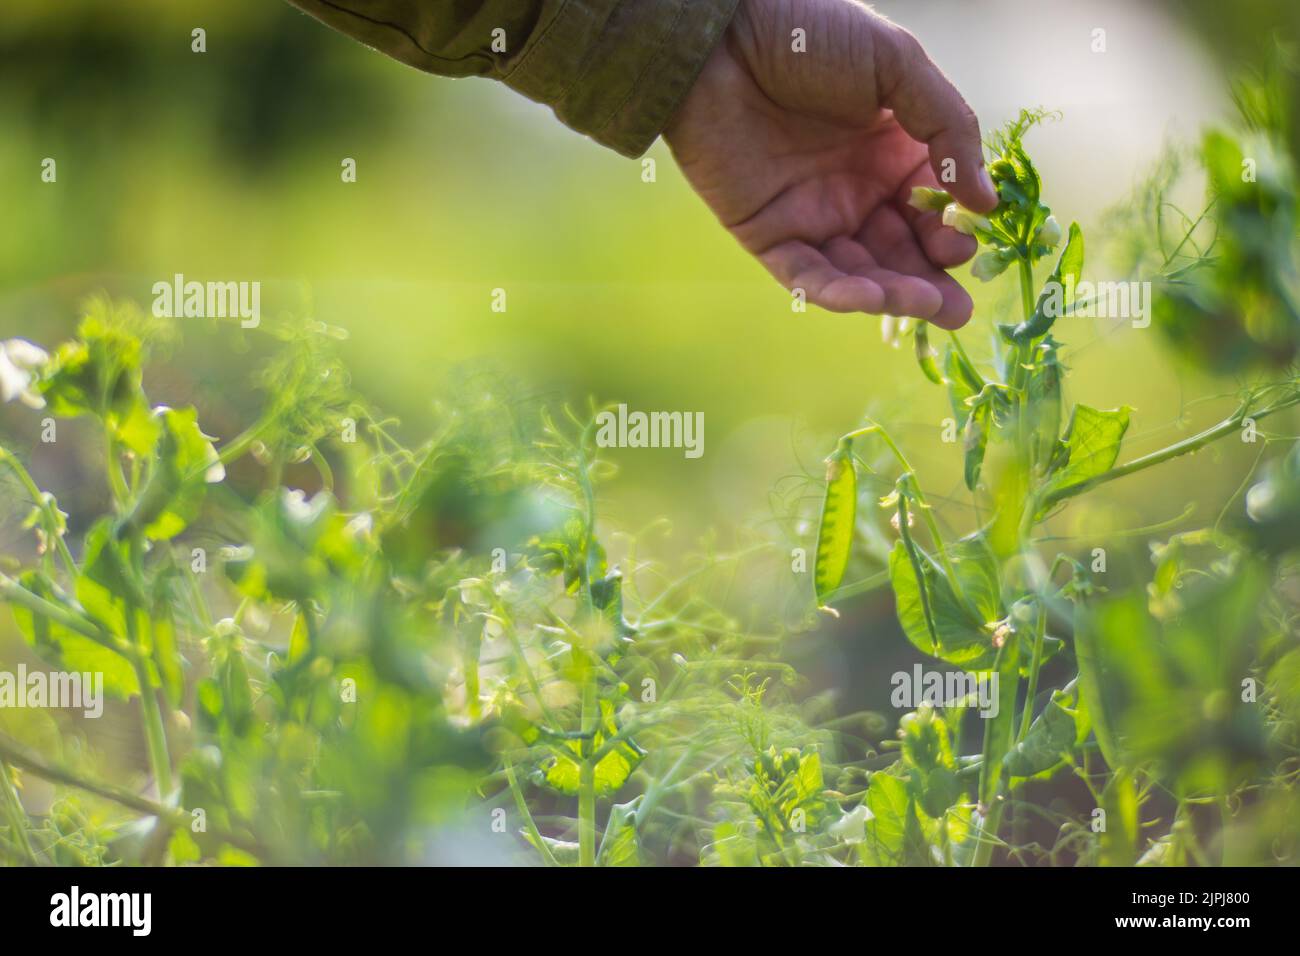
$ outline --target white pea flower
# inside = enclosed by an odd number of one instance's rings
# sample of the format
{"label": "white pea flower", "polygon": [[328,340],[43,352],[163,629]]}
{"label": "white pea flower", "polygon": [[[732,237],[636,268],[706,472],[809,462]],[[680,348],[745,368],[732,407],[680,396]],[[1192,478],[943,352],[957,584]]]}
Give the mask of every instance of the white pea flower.
{"label": "white pea flower", "polygon": [[1061,240],[1063,234],[1061,226],[1054,216],[1049,215],[1036,234],[1036,242],[1050,248],[1055,247]]}
{"label": "white pea flower", "polygon": [[36,378],[35,370],[44,365],[49,357],[45,351],[24,339],[10,339],[0,344],[0,401],[7,402],[17,399],[30,408],[39,409],[44,407],[46,401],[33,386]]}
{"label": "white pea flower", "polygon": [[881,327],[882,341],[896,348],[900,347],[901,337],[909,330],[911,323],[909,318],[884,314],[881,318]]}
{"label": "white pea flower", "polygon": [[986,232],[991,231],[992,225],[989,219],[962,207],[955,203],[950,203],[944,208],[942,219],[944,225],[953,228],[960,233],[972,236],[981,231]]}
{"label": "white pea flower", "polygon": [[226,469],[214,445],[209,441],[205,449],[205,459],[207,466],[205,473],[205,483],[213,484],[222,482],[226,476]]}
{"label": "white pea flower", "polygon": [[[896,533],[901,533],[901,525],[898,514],[896,511],[890,518],[890,525]],[[910,529],[915,526],[915,516],[910,510],[907,514],[907,527]]]}
{"label": "white pea flower", "polygon": [[913,208],[923,212],[931,211],[936,212],[942,212],[947,205],[953,201],[951,195],[945,191],[928,187],[914,187],[911,192],[908,204]]}
{"label": "white pea flower", "polygon": [[979,255],[973,262],[971,272],[975,278],[986,282],[991,280],[1007,269],[1010,260],[998,251],[988,251]]}

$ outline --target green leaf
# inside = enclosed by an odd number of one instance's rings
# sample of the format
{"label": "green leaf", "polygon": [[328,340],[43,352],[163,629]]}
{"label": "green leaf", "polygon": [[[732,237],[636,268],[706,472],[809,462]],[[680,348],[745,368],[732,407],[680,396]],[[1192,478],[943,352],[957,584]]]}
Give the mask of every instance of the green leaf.
{"label": "green leaf", "polygon": [[1259,705],[1243,699],[1242,680],[1256,661],[1261,637],[1270,627],[1267,597],[1273,572],[1267,564],[1244,556],[1239,562],[1186,575],[1179,604],[1156,618],[1148,607],[1148,597],[1138,590],[1091,604],[1079,618],[1076,637],[1084,702],[1098,732],[1108,762],[1125,766],[1152,765],[1180,792],[1222,792],[1252,780],[1269,751],[1267,726]]}
{"label": "green leaf", "polygon": [[238,647],[231,647],[222,657],[217,666],[218,681],[223,701],[223,713],[236,733],[243,733],[248,727],[253,711],[252,692],[243,653]]}
{"label": "green leaf", "polygon": [[814,751],[800,756],[796,774],[792,777],[793,783],[793,793],[789,795],[790,810],[806,802],[818,798],[825,788],[819,752]]}
{"label": "green leaf", "polygon": [[1004,767],[1010,776],[1029,777],[1054,769],[1062,763],[1064,755],[1072,751],[1088,734],[1088,724],[1085,713],[1079,707],[1078,679],[1061,690],[1053,693],[1043,712],[1033,721],[1027,734],[1004,758]]}
{"label": "green leaf", "polygon": [[974,491],[977,487],[980,473],[985,455],[992,422],[992,407],[993,397],[991,393],[983,392],[972,404],[964,429],[964,480],[968,489]]}
{"label": "green leaf", "polygon": [[112,520],[105,518],[95,524],[86,534],[82,572],[76,583],[76,595],[79,602],[88,614],[109,631],[122,638],[128,638],[127,618],[129,602],[139,606],[148,606],[144,596],[138,593],[130,574],[124,544],[114,539]]}
{"label": "green leaf", "polygon": [[[1103,757],[1109,767],[1116,769],[1123,767],[1110,706],[1103,696],[1103,683],[1105,676],[1098,654],[1098,628],[1109,626],[1096,620],[1095,613],[1081,602],[1075,606],[1074,647],[1078,671],[1079,700],[1091,717],[1093,730]],[[1105,614],[1128,613],[1140,610],[1131,606],[1124,608],[1108,604]],[[1149,629],[1144,624],[1140,637],[1145,636]],[[1141,614],[1134,620],[1142,622]]]}
{"label": "green leaf", "polygon": [[160,426],[141,397],[122,412],[110,411],[105,419],[115,438],[123,447],[138,456],[144,458],[152,455],[160,435]]}
{"label": "green leaf", "polygon": [[759,863],[755,840],[734,822],[727,821],[719,824],[713,830],[713,842],[706,848],[704,859],[707,864],[729,867],[757,867]]}
{"label": "green leaf", "polygon": [[908,769],[912,794],[926,815],[937,820],[957,801],[962,789],[956,774],[957,765],[952,751],[946,722],[928,707],[902,717],[899,729],[902,740],[902,764]]}
{"label": "green leaf", "polygon": [[202,504],[207,484],[221,480],[225,474],[211,440],[199,430],[196,411],[192,408],[178,410],[160,406],[151,416],[161,429],[154,468],[134,519],[150,538],[161,540],[170,539],[185,529],[197,516]]}
{"label": "green leaf", "polygon": [[1058,345],[1050,335],[1038,345],[1026,387],[1028,402],[1028,423],[1033,435],[1033,462],[1041,468],[1046,468],[1057,448],[1062,414],[1062,368],[1058,359]]}
{"label": "green leaf", "polygon": [[1130,422],[1131,407],[1125,406],[1110,410],[1098,410],[1084,404],[1075,404],[1063,439],[1066,456],[1063,463],[1055,471],[1047,488],[1053,490],[1080,483],[1103,473],[1113,467],[1118,457],[1122,441]]}
{"label": "green leaf", "polygon": [[1062,252],[1055,271],[1056,277],[1068,288],[1073,288],[1081,278],[1084,261],[1084,243],[1081,230],[1077,222],[1072,222],[1069,231],[1066,245]]}
{"label": "green leaf", "polygon": [[[601,796],[609,795],[621,788],[646,754],[632,739],[623,738],[597,762],[594,771],[595,792]],[[547,758],[542,767],[545,783],[565,795],[577,795],[579,787],[583,742],[579,740],[566,740],[554,747],[552,755]],[[603,698],[599,701],[601,722],[590,744],[589,751],[593,753],[602,748],[606,742],[618,735],[620,729],[615,716],[615,706],[612,700]]]}
{"label": "green leaf", "polygon": [[1072,222],[1069,231],[1067,241],[1056,266],[1040,293],[1030,318],[1017,325],[1007,333],[1010,339],[1017,342],[1032,340],[1046,334],[1069,305],[1069,297],[1081,275],[1084,251],[1082,232],[1077,222]]}
{"label": "green leaf", "polygon": [[948,387],[949,400],[958,427],[963,429],[970,412],[970,401],[983,390],[984,384],[977,371],[969,366],[958,351],[950,345],[945,349],[944,364],[944,374]]}
{"label": "green leaf", "polygon": [[899,866],[904,864],[908,810],[910,802],[906,782],[883,771],[871,774],[865,803],[870,814],[865,827],[866,841],[860,845],[861,852],[868,863],[879,866]]}
{"label": "green leaf", "polygon": [[[71,631],[41,615],[15,604],[13,610],[16,623],[25,640],[42,659],[59,670],[76,673],[103,674],[103,686],[105,693],[124,699],[139,693],[139,683],[134,667],[125,657],[85,636]],[[31,592],[52,602],[60,603],[49,581],[37,572],[27,572],[21,576],[20,583]]]}
{"label": "green leaf", "polygon": [[[997,563],[983,536],[976,534],[949,546],[948,555],[967,603],[961,602],[935,559],[921,552],[922,581],[918,582],[906,545],[901,540],[896,543],[890,557],[890,574],[899,622],[910,642],[921,651],[968,670],[981,670],[992,666],[997,653],[992,644],[989,626],[1001,618],[1001,602]],[[928,597],[934,623],[933,634],[927,625],[923,597]]]}
{"label": "green leaf", "polygon": [[141,366],[144,359],[144,343],[128,326],[123,312],[105,303],[95,303],[78,326],[78,338],[59,347],[52,356],[41,382],[41,391],[52,414],[65,417],[93,414],[100,417],[118,442],[141,456],[150,454],[156,434],[141,387]]}
{"label": "green leaf", "polygon": [[1136,780],[1128,769],[1117,769],[1102,793],[1102,807],[1106,814],[1106,828],[1100,832],[1102,866],[1125,867],[1133,865],[1137,856],[1139,817],[1139,804]]}
{"label": "green leaf", "polygon": [[[561,866],[577,867],[579,861],[580,848],[578,843],[573,841],[565,841],[541,835],[539,836],[545,847],[549,849],[554,860]],[[531,832],[521,829],[521,834],[525,840],[540,850]]]}
{"label": "green leaf", "polygon": [[602,838],[598,865],[616,867],[635,867],[643,864],[635,822],[635,808],[631,803],[613,805]]}
{"label": "green leaf", "polygon": [[171,606],[161,600],[155,607],[150,623],[153,662],[161,679],[161,685],[169,704],[174,708],[180,708],[184,689],[184,675],[181,665],[181,658],[177,645],[174,620],[171,613]]}
{"label": "green leaf", "polygon": [[[1022,629],[1017,631],[1017,639],[1020,644],[1020,676],[1028,677],[1032,664],[1032,654],[1035,635]],[[1062,639],[1048,635],[1044,635],[1040,666],[1047,663],[1064,649],[1065,643]]]}

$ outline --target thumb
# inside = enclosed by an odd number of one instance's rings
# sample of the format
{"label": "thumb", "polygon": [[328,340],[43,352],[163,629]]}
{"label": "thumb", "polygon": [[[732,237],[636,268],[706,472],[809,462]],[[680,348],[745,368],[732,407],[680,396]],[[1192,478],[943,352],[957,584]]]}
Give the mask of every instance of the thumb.
{"label": "thumb", "polygon": [[897,121],[912,138],[927,145],[932,169],[939,184],[964,206],[980,213],[991,211],[998,202],[998,196],[984,165],[978,120],[962,96],[929,57],[917,39],[906,30],[884,21],[877,35],[876,80],[880,105],[892,110]]}

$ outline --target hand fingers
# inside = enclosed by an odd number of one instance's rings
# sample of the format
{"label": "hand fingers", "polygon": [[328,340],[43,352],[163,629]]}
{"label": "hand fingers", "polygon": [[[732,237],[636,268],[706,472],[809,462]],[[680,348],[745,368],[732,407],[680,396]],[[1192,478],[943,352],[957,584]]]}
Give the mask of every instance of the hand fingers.
{"label": "hand fingers", "polygon": [[867,221],[856,238],[878,265],[915,278],[929,285],[939,297],[938,307],[931,313],[923,316],[942,328],[951,329],[959,328],[969,320],[973,311],[973,303],[969,295],[955,279],[929,261],[919,245],[917,238],[899,211],[890,206],[881,206]]}
{"label": "hand fingers", "polygon": [[914,174],[905,180],[895,200],[896,207],[910,226],[930,262],[945,269],[967,262],[973,257],[978,248],[978,243],[974,237],[964,235],[949,227],[944,226],[940,213],[919,211],[908,204],[913,187],[922,186],[934,188],[937,184],[929,167],[920,165]]}
{"label": "hand fingers", "polygon": [[828,310],[838,312],[863,312],[877,314],[885,310],[886,294],[878,283],[867,277],[847,273],[833,265],[822,252],[802,241],[792,240],[772,247],[759,256],[760,260],[783,285],[792,291],[802,289],[808,301]]}
{"label": "hand fingers", "polygon": [[878,37],[876,62],[877,82],[881,105],[893,110],[895,118],[909,135],[928,146],[931,167],[941,183],[962,205],[979,212],[990,212],[998,202],[997,193],[984,167],[978,120],[962,96],[931,60],[914,36],[900,27],[883,22]]}
{"label": "hand fingers", "polygon": [[881,311],[889,315],[929,318],[940,312],[943,306],[942,296],[929,279],[884,267],[861,243],[847,237],[837,237],[821,247],[830,263],[844,272],[864,277],[874,282],[884,291],[884,302]]}

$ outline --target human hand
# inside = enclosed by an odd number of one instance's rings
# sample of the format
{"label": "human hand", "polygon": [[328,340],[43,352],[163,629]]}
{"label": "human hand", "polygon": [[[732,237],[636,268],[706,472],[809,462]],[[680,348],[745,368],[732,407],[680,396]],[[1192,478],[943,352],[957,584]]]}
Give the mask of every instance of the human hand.
{"label": "human hand", "polygon": [[[978,123],[969,107],[909,33],[852,0],[742,0],[732,23],[664,135],[687,180],[737,239],[788,289],[803,289],[809,301],[833,311],[883,313],[927,319],[944,328],[958,328],[971,317],[972,299],[944,269],[969,260],[976,250],[976,240],[942,225],[940,214],[913,209],[906,203],[914,186],[940,187],[969,209],[988,213],[999,201],[984,168]],[[792,30],[805,30],[807,52],[792,51]]]}

